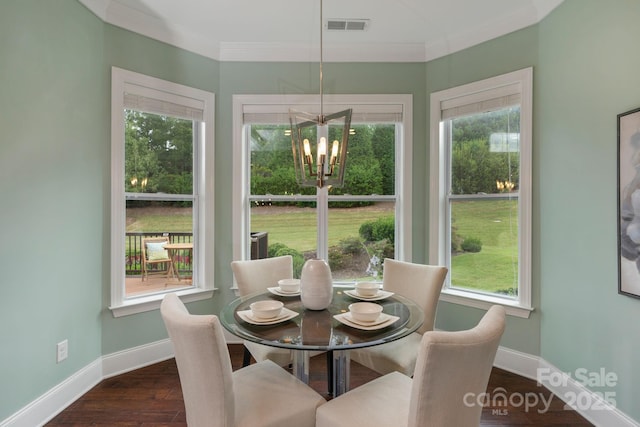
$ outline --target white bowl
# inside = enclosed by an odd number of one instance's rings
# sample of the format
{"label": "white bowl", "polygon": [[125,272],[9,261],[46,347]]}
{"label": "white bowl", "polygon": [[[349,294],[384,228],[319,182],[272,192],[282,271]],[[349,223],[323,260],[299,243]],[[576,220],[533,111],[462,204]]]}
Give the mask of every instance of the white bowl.
{"label": "white bowl", "polygon": [[287,293],[295,293],[299,291],[300,289],[300,279],[280,279],[282,280],[278,280],[278,284],[281,291]]}
{"label": "white bowl", "polygon": [[366,297],[371,297],[376,296],[379,290],[380,286],[378,283],[370,282],[357,282],[355,286],[356,293],[361,296]]}
{"label": "white bowl", "polygon": [[269,319],[276,318],[281,312],[284,304],[280,301],[272,300],[263,300],[261,301],[257,301],[249,305],[252,312],[253,316],[259,319]]}
{"label": "white bowl", "polygon": [[379,304],[368,302],[358,302],[349,305],[350,314],[355,321],[364,322],[372,322],[376,320],[380,315],[382,311],[383,307]]}

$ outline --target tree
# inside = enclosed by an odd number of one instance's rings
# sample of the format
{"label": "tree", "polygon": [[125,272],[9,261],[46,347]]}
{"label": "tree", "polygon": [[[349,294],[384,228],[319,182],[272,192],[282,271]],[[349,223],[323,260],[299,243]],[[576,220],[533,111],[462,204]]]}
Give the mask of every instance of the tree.
{"label": "tree", "polygon": [[395,125],[392,124],[388,125],[380,125],[376,126],[372,138],[372,147],[374,156],[379,160],[380,170],[382,177],[382,194],[388,195],[395,194]]}
{"label": "tree", "polygon": [[519,109],[515,109],[506,114],[504,110],[474,116],[454,119],[452,129],[453,138],[452,147],[452,182],[451,187],[454,194],[496,193],[500,191],[497,187],[496,181],[509,181],[516,184],[519,182],[519,152],[491,151],[490,142],[491,134],[506,132],[515,133],[519,132]]}
{"label": "tree", "polygon": [[[125,172],[129,185],[127,189],[149,192],[163,192],[173,194],[188,194],[193,192],[193,121],[141,112],[133,110],[125,110],[126,125],[125,134]],[[139,180],[135,186],[131,183],[134,176]],[[146,182],[146,186],[141,185]]]}

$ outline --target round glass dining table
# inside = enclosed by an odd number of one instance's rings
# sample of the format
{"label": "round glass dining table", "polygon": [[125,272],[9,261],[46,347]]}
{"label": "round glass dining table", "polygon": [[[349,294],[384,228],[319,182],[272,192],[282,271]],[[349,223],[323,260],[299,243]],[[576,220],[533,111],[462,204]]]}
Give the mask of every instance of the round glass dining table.
{"label": "round glass dining table", "polygon": [[[390,320],[381,326],[366,326],[356,325],[343,319],[348,310],[348,305],[360,301],[353,296],[353,287],[343,287],[334,285],[331,305],[326,310],[311,310],[305,309],[299,296],[279,296],[268,291],[235,299],[223,308],[220,314],[221,323],[231,333],[243,339],[265,345],[293,350],[293,374],[307,384],[309,381],[309,352],[314,351],[331,351],[333,355],[332,389],[335,396],[345,393],[349,388],[350,363],[349,350],[383,344],[409,335],[420,327],[424,319],[424,314],[420,307],[409,299],[397,294],[393,294],[384,299],[372,301],[383,306],[383,312]],[[283,301],[285,309],[290,310],[289,319],[271,324],[255,324],[247,320],[243,312],[249,309],[250,304],[256,301],[269,299]]]}

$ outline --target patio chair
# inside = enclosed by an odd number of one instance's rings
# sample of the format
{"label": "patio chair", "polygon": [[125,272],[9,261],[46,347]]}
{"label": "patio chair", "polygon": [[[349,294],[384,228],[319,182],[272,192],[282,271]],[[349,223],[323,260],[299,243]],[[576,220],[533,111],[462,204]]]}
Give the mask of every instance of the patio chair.
{"label": "patio chair", "polygon": [[169,237],[155,237],[151,238],[142,238],[142,281],[148,279],[149,275],[166,275],[169,279],[173,274],[173,263],[166,249],[164,249],[164,245],[169,243]]}

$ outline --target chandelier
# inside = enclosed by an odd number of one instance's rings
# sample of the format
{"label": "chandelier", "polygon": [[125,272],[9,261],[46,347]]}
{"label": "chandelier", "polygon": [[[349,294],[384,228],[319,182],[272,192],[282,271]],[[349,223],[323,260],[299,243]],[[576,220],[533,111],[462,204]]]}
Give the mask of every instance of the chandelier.
{"label": "chandelier", "polygon": [[326,186],[343,187],[347,153],[348,139],[351,119],[352,109],[326,115],[324,113],[323,96],[323,31],[322,0],[320,0],[320,60],[319,64],[320,92],[320,114],[316,115],[291,109],[289,111],[291,129],[292,147],[296,177],[299,184],[306,187],[315,186],[319,188]]}

